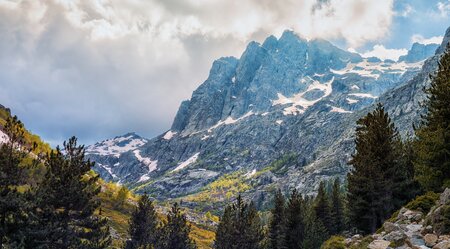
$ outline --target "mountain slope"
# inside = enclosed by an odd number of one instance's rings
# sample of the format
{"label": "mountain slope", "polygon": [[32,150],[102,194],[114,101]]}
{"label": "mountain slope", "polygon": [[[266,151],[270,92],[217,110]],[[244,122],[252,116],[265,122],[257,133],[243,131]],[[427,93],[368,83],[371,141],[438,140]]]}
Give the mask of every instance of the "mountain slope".
{"label": "mountain slope", "polygon": [[[229,57],[222,58],[214,62],[207,80],[193,92],[191,99],[182,103],[170,130],[136,149],[117,154],[92,153],[92,159],[103,164],[119,177],[114,180],[129,184],[139,192],[145,191],[158,198],[179,198],[184,196],[186,200],[201,201],[205,204],[226,199],[230,192],[244,191],[263,206],[266,192],[279,186],[285,191],[296,186],[303,194],[314,191],[319,181],[332,177],[344,177],[348,170],[347,161],[353,150],[352,134],[356,120],[367,112],[380,96],[390,109],[398,99],[386,101],[388,94],[410,85],[412,81],[422,81],[421,75],[426,75],[434,66],[427,61],[422,72],[423,61],[405,59],[397,62],[383,61],[376,58],[363,59],[360,55],[342,50],[323,40],[307,41],[296,36],[293,32],[287,31],[278,39],[272,36],[267,38],[262,45],[255,42],[250,43],[240,59]],[[417,48],[410,51],[410,58],[421,58],[423,51]],[[130,164],[118,167],[116,158]],[[403,131],[407,130],[406,124],[411,116],[400,127]],[[217,194],[203,198],[208,191],[212,191]],[[412,99],[404,99],[406,106]],[[144,164],[139,158],[146,158]],[[420,50],[419,56],[413,54]]]}

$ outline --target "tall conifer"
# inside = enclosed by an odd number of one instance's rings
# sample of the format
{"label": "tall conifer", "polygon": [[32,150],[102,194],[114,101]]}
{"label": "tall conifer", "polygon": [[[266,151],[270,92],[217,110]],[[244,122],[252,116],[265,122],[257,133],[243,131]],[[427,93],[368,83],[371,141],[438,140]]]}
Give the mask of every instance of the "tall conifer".
{"label": "tall conifer", "polygon": [[398,148],[399,142],[399,138],[397,130],[381,104],[378,104],[377,108],[371,113],[357,121],[356,136],[356,152],[352,157],[350,163],[354,168],[348,175],[348,198],[350,213],[354,226],[364,232],[368,233],[375,232],[377,228],[381,226],[385,219],[391,215],[395,207],[394,191],[396,191],[393,180],[397,170],[401,170],[401,155]]}
{"label": "tall conifer", "polygon": [[85,159],[85,153],[84,146],[77,146],[77,140],[73,136],[68,142],[64,142],[64,152],[58,148],[50,153],[45,164],[47,172],[43,181],[37,188],[36,193],[37,196],[35,214],[38,218],[37,223],[33,225],[34,229],[30,234],[30,242],[34,248],[105,248],[110,245],[111,240],[106,223],[106,219],[95,216],[94,211],[99,207],[100,203],[96,197],[100,190],[97,184],[98,176],[94,174],[90,171],[94,163]]}
{"label": "tall conifer", "polygon": [[450,44],[448,44],[445,52],[440,59],[438,71],[436,75],[431,77],[431,86],[427,91],[428,97],[426,102],[427,112],[423,118],[423,122],[419,129],[416,130],[416,140],[414,144],[414,149],[417,156],[414,162],[416,173],[416,178],[426,191],[440,191],[446,187],[450,187]]}
{"label": "tall conifer", "polygon": [[167,216],[167,223],[164,225],[161,239],[162,241],[158,247],[162,249],[189,249],[196,248],[195,243],[190,239],[189,235],[190,231],[190,227],[187,223],[186,216],[182,213],[178,203],[175,202],[172,206],[171,210]]}
{"label": "tall conifer", "polygon": [[153,248],[157,245],[159,232],[158,227],[158,220],[156,212],[153,204],[148,195],[144,194],[139,198],[138,205],[132,214],[130,219],[130,223],[129,232],[130,238],[127,242],[126,248],[128,249],[149,248]]}
{"label": "tall conifer", "polygon": [[297,248],[301,248],[305,235],[306,231],[305,230],[305,205],[302,197],[295,188],[291,194],[288,201],[286,211],[286,248],[293,249]]}
{"label": "tall conifer", "polygon": [[271,218],[269,226],[269,248],[274,249],[280,249],[285,248],[286,220],[285,213],[286,209],[285,204],[285,199],[279,188],[275,194],[274,201],[274,206],[271,212]]}

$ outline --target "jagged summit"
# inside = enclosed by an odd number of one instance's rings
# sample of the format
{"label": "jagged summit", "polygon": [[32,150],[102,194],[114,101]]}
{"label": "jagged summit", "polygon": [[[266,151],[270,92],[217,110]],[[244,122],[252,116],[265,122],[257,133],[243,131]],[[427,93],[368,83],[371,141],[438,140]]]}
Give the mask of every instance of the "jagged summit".
{"label": "jagged summit", "polygon": [[413,44],[411,49],[409,50],[407,55],[401,56],[400,55],[399,62],[404,61],[410,63],[418,62],[423,60],[433,55],[438,47],[439,47],[439,44],[430,44],[426,45],[422,44],[416,42],[416,43]]}

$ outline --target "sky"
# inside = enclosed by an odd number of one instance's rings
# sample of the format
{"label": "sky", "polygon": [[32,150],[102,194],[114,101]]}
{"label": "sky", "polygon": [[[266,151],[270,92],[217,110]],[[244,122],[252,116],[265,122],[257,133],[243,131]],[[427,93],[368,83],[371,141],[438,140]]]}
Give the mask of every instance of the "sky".
{"label": "sky", "polygon": [[450,24],[450,0],[245,0],[16,0],[0,0],[0,104],[9,107],[26,125],[28,129],[37,134],[52,145],[60,144],[72,135],[76,135],[81,143],[89,144],[132,131],[150,139],[169,129],[181,101],[190,98],[192,92],[207,78],[210,67],[214,60],[223,56],[240,56],[249,42],[254,40],[260,42],[270,35],[280,36],[283,31],[288,29],[307,39],[321,38],[329,40],[341,48],[358,52],[365,56],[395,59],[407,52],[413,42],[430,43],[440,43],[445,30]]}

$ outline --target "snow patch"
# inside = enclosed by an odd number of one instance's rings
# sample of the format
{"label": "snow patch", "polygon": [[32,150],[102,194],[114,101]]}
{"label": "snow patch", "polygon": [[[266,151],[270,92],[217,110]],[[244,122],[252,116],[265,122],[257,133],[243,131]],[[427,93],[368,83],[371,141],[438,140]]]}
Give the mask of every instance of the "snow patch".
{"label": "snow patch", "polygon": [[360,88],[356,85],[352,85],[351,88],[353,90],[360,90]]}
{"label": "snow patch", "polygon": [[145,175],[142,175],[138,181],[139,182],[141,182],[149,180],[150,178],[147,174],[143,174]]}
{"label": "snow patch", "polygon": [[330,112],[345,113],[352,113],[351,111],[347,111],[341,108],[333,106],[329,106],[333,109],[330,110]]}
{"label": "snow patch", "polygon": [[158,160],[154,160],[154,161],[149,158],[141,156],[141,155],[139,150],[133,150],[134,154],[138,161],[142,163],[148,167],[148,173],[149,173],[157,169],[157,166]]}
{"label": "snow patch", "polygon": [[118,178],[116,177],[118,176],[113,173],[111,168],[106,165],[100,163],[96,163],[101,167],[103,168],[114,178]]}
{"label": "snow patch", "polygon": [[369,93],[351,93],[348,95],[357,97],[362,98],[372,98],[374,99],[378,97],[376,96],[375,96]]}
{"label": "snow patch", "polygon": [[172,132],[170,129],[168,132],[167,131],[163,137],[163,139],[168,140],[172,139],[175,134],[176,136],[177,132]]}
{"label": "snow patch", "polygon": [[283,120],[277,120],[276,123],[280,125],[283,123]]}
{"label": "snow patch", "polygon": [[346,100],[349,104],[353,104],[358,102],[359,100],[352,99],[350,98],[346,98]]}
{"label": "snow patch", "polygon": [[195,163],[197,160],[200,153],[198,152],[188,159],[180,164],[173,170],[171,172],[179,171],[179,170],[183,169],[191,164]]}
{"label": "snow patch", "polygon": [[207,139],[211,136],[208,135],[204,135],[201,139],[202,141]]}
{"label": "snow patch", "polygon": [[256,169],[251,170],[253,171],[248,172],[244,175],[247,179],[250,178],[255,175],[257,171],[256,170]]}
{"label": "snow patch", "polygon": [[344,69],[336,70],[330,69],[331,72],[338,75],[342,75],[352,73],[357,74],[364,77],[370,77],[376,79],[380,78],[380,73],[398,73],[403,74],[409,69],[415,68],[419,68],[423,65],[423,61],[413,63],[399,62],[390,64],[386,64],[384,61],[378,62],[369,62],[366,58],[362,62],[356,63],[348,63]]}
{"label": "snow patch", "polygon": [[142,146],[148,142],[146,139],[138,138],[134,138],[133,134],[125,137],[117,137],[113,139],[109,139],[104,141],[100,143],[96,143],[95,145],[88,146],[86,149],[86,154],[95,154],[105,156],[113,156],[118,158],[122,153],[134,150]]}
{"label": "snow patch", "polygon": [[232,78],[232,83],[235,83],[236,77],[234,75]]}
{"label": "snow patch", "polygon": [[242,116],[237,119],[233,119],[232,117],[228,117],[228,118],[222,121],[220,121],[215,125],[209,128],[208,131],[209,133],[213,131],[212,130],[217,128],[222,125],[228,125],[233,124],[255,114],[251,111]]}
{"label": "snow patch", "polygon": [[[291,106],[284,109],[283,114],[286,115],[295,115],[303,113],[308,108],[324,98],[328,96],[332,93],[332,84],[334,80],[334,76],[331,80],[323,84],[318,81],[314,80],[312,84],[309,85],[306,91],[296,94],[292,97],[288,98],[281,93],[277,93],[278,100],[272,101],[272,106],[281,105],[292,104]],[[312,90],[319,90],[324,92],[323,96],[317,99],[313,100],[307,100],[302,97],[307,92]]]}

